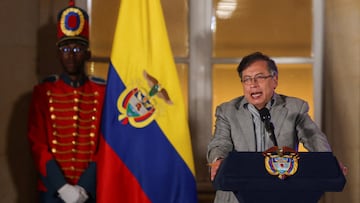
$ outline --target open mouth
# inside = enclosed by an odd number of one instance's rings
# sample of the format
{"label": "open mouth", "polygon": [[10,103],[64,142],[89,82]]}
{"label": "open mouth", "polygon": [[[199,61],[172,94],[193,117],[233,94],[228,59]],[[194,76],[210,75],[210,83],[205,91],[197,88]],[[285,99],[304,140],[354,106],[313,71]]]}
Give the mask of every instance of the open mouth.
{"label": "open mouth", "polygon": [[263,92],[254,92],[250,94],[253,99],[256,99],[261,97],[262,93]]}

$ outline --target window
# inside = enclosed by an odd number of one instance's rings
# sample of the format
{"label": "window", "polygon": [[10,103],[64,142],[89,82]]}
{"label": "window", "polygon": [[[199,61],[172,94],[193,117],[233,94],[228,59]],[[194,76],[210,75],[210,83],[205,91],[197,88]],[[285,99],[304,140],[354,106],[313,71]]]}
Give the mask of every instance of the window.
{"label": "window", "polygon": [[[237,65],[243,56],[254,51],[261,51],[274,58],[279,67],[279,83],[278,92],[302,98],[309,102],[311,114],[317,123],[321,124],[322,54],[323,12],[323,0],[280,0],[274,1],[252,0],[185,0],[171,1],[161,0],[170,41],[187,105],[189,114],[189,118],[199,190],[211,190],[209,183],[205,157],[207,145],[212,133],[215,106],[234,97],[241,95],[242,91],[241,84],[236,72]],[[92,60],[89,64],[89,72],[106,78],[107,64],[111,50],[113,34],[117,16],[119,0],[110,0],[105,3],[98,1],[87,0],[91,11],[91,48],[93,56]]]}

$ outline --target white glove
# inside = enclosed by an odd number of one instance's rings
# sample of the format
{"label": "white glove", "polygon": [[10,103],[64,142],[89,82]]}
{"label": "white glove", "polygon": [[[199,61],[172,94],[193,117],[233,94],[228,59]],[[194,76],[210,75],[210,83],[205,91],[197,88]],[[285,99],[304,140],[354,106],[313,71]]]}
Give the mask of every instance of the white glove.
{"label": "white glove", "polygon": [[80,194],[80,189],[72,185],[66,183],[66,184],[61,187],[58,191],[60,198],[66,203],[77,203],[80,201],[78,200],[82,198],[81,192]]}
{"label": "white glove", "polygon": [[75,186],[80,192],[80,197],[77,202],[78,203],[82,203],[87,202],[85,201],[89,198],[85,189],[82,187],[78,185],[75,185]]}

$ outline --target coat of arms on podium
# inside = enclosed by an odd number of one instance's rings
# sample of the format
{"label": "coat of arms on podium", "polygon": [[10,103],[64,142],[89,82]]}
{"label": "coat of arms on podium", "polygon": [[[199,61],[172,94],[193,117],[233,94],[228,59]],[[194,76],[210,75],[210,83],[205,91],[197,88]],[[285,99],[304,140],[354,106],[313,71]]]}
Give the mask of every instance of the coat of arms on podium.
{"label": "coat of arms on podium", "polygon": [[295,174],[298,168],[298,161],[299,157],[298,153],[294,150],[288,147],[284,147],[280,148],[276,146],[275,146],[263,152],[263,154],[265,157],[265,167],[267,171],[270,175],[278,176],[279,179],[284,180],[286,177],[291,176]]}

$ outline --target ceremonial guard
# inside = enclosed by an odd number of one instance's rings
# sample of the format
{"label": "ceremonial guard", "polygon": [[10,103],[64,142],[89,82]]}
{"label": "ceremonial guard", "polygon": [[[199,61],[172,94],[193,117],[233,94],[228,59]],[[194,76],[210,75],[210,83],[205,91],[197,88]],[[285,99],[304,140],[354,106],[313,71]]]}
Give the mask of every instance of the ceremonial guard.
{"label": "ceremonial guard", "polygon": [[89,49],[89,33],[88,14],[80,8],[75,6],[74,1],[70,1],[69,6],[58,13],[58,41],[56,45],[58,49],[58,56],[63,68],[63,73],[47,77],[39,84],[34,87],[30,109],[28,127],[28,135],[34,160],[39,174],[39,182],[38,186],[39,196],[39,202],[49,202],[53,203],[62,202],[70,203],[95,202],[96,182],[96,159],[100,129],[100,124],[105,88],[105,80],[86,75],[86,62],[91,56]]}

